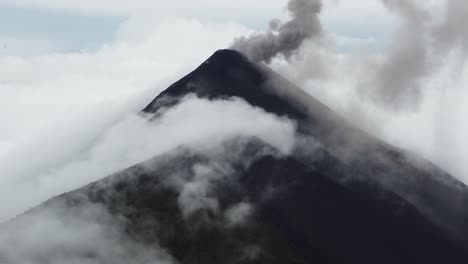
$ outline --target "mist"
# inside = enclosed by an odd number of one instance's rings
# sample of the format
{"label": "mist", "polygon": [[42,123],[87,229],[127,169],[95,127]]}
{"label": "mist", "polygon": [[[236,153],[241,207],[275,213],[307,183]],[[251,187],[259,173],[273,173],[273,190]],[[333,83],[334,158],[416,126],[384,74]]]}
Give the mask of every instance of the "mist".
{"label": "mist", "polygon": [[14,222],[6,223],[0,230],[0,259],[1,263],[16,264],[51,263],[80,264],[114,263],[119,264],[133,263],[140,264],[149,263],[168,264],[175,263],[169,253],[155,245],[149,246],[138,242],[125,235],[123,231],[125,220],[117,218],[109,213],[107,209],[95,204],[86,202],[82,208],[70,209],[63,204],[56,204],[44,210],[37,210],[26,215]]}
{"label": "mist", "polygon": [[[295,124],[287,119],[280,118],[253,107],[239,99],[227,101],[211,101],[189,96],[180,104],[164,113],[158,120],[150,121],[150,117],[137,114],[129,114],[99,130],[91,130],[86,133],[94,132],[86,145],[81,134],[74,132],[63,137],[33,145],[13,153],[0,163],[0,168],[4,172],[1,181],[0,193],[2,204],[1,220],[5,220],[30,208],[51,197],[80,187],[90,182],[98,180],[114,172],[168,151],[181,145],[216,145],[231,137],[244,136],[257,137],[287,153],[292,147],[294,143]],[[45,148],[58,151],[37,157],[37,151]],[[90,124],[101,124],[102,119],[88,120]],[[61,150],[64,142],[68,142],[66,154]],[[93,118],[103,118],[98,115]]]}

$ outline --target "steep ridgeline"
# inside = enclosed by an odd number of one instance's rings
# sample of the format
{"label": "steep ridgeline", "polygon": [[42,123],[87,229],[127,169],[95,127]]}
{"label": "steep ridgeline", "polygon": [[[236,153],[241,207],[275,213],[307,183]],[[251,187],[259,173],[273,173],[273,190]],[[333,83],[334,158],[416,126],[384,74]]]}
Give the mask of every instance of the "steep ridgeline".
{"label": "steep ridgeline", "polygon": [[[157,118],[190,94],[217,101],[237,97],[268,112],[295,120],[298,125],[297,145],[291,155],[286,155],[258,138],[240,137],[229,139],[217,148],[203,149],[180,147],[73,191],[54,198],[5,224],[0,229],[0,254],[0,263],[230,263],[409,263],[468,263],[468,256],[465,238],[467,233],[467,187],[428,162],[392,147],[361,131],[320,103],[264,66],[253,64],[236,51],[222,50],[217,52],[198,68],[157,96],[142,112]],[[51,225],[57,233],[72,233],[75,240],[56,234],[43,236]]]}

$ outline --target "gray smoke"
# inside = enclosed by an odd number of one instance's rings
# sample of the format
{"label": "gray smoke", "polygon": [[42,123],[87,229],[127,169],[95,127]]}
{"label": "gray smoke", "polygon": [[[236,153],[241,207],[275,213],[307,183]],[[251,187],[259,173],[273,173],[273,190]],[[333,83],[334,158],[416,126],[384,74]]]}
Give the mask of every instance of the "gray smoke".
{"label": "gray smoke", "polygon": [[395,40],[387,57],[373,77],[372,83],[368,85],[372,88],[371,97],[383,106],[388,106],[397,109],[406,106],[415,106],[421,97],[421,80],[431,71],[430,56],[430,50],[426,42],[428,30],[428,24],[429,15],[412,1],[403,0],[382,0],[385,6],[391,11],[399,15],[403,21],[402,27],[395,37]]}
{"label": "gray smoke", "polygon": [[449,0],[446,4],[446,8],[443,23],[436,27],[433,33],[437,41],[436,45],[444,50],[450,49],[450,46],[456,46],[465,50],[468,49],[468,29],[465,27],[468,22],[468,2],[463,0]]}
{"label": "gray smoke", "polygon": [[301,45],[306,40],[321,34],[322,28],[318,15],[322,8],[322,4],[321,0],[289,0],[287,7],[292,17],[289,21],[284,23],[276,19],[271,21],[268,31],[263,33],[257,33],[247,37],[241,37],[235,40],[231,47],[232,48],[244,54],[255,62],[264,62],[268,63],[275,57],[282,54],[285,58],[289,58]]}
{"label": "gray smoke", "polygon": [[430,12],[430,7],[419,1],[409,0],[382,0],[383,4],[402,19],[402,26],[395,36],[393,43],[385,59],[376,70],[370,84],[365,85],[366,89],[370,87],[370,96],[380,105],[395,110],[404,110],[417,108],[425,94],[425,80],[438,72],[446,62],[448,56],[454,52],[460,52],[458,57],[459,63],[464,63],[467,54],[468,32],[465,28],[468,18],[468,2],[461,0],[447,0],[443,2],[443,18],[441,22],[437,22],[435,15]]}
{"label": "gray smoke", "polygon": [[[367,75],[359,77],[357,90],[363,98],[381,108],[398,112],[417,109],[424,97],[428,79],[440,71],[445,62],[447,57],[457,51],[459,64],[463,64],[468,53],[468,32],[465,28],[468,19],[468,2],[463,0],[445,0],[437,6],[416,0],[380,0],[386,8],[401,19],[401,26],[397,31],[389,48],[383,55],[380,61],[370,63],[366,71]],[[292,55],[297,52],[305,40],[326,36],[327,32],[323,30],[319,17],[322,7],[322,0],[290,0],[286,6],[292,18],[288,21],[283,22],[277,19],[272,20],[267,31],[237,38],[230,47],[241,52],[255,62],[261,62],[270,63],[272,59],[280,55],[289,60]],[[323,62],[325,72],[333,72],[334,62]],[[308,71],[306,78],[316,78],[319,73]],[[314,58],[314,65],[321,61],[326,58]],[[437,15],[441,15],[442,19],[438,19]]]}

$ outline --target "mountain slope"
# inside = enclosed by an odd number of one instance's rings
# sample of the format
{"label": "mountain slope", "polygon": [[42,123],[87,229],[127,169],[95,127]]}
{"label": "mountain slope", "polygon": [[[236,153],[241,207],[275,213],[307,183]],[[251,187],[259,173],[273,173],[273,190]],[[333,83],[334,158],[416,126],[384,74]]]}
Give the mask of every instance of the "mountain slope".
{"label": "mountain slope", "polygon": [[[91,204],[99,205],[115,218],[125,218],[122,230],[128,238],[141,244],[162,247],[178,262],[183,263],[434,263],[465,263],[468,258],[460,247],[448,238],[410,204],[391,193],[384,192],[374,199],[348,189],[334,182],[320,170],[312,169],[291,157],[283,156],[271,147],[256,139],[237,139],[225,143],[224,149],[239,149],[237,155],[208,154],[184,148],[178,149],[135,166],[73,192],[62,195],[31,211],[23,218],[49,208],[66,208],[61,214],[82,210]],[[173,181],[181,178],[192,182],[197,176],[196,168],[201,166],[212,169],[223,176],[214,180],[211,193],[202,198],[191,197],[206,202],[208,198],[219,200],[219,208],[215,209],[206,204],[188,215],[179,202],[183,194]],[[255,210],[243,220],[233,224],[226,220],[226,212],[242,203],[249,203]],[[90,256],[99,255],[90,249],[76,252],[72,246],[66,245],[58,252],[40,252],[44,255],[57,256],[62,251],[69,255],[79,254]],[[223,173],[227,167],[234,169],[235,173]],[[96,263],[107,263],[98,259]]]}
{"label": "mountain slope", "polygon": [[[142,112],[149,113],[164,112],[164,108],[177,104],[181,99],[190,94],[209,99],[225,99],[231,97],[240,97],[252,105],[281,116],[286,116],[298,122],[298,128],[303,137],[294,156],[306,164],[314,162],[326,170],[332,170],[338,163],[350,169],[339,172],[331,173],[336,181],[344,182],[356,189],[364,188],[371,183],[377,183],[379,187],[396,193],[413,204],[423,213],[458,238],[468,244],[468,190],[465,185],[432,164],[414,155],[395,148],[352,126],[349,122],[333,112],[327,107],[264,66],[252,64],[240,53],[230,50],[219,50],[194,71],[172,85],[153,100]],[[315,162],[318,150],[324,160],[329,160],[331,156],[336,163],[323,166],[324,162]],[[317,143],[321,146],[317,149]]]}
{"label": "mountain slope", "polygon": [[[214,101],[237,97],[268,112],[294,119],[298,125],[298,143],[292,153],[287,155],[257,138],[234,137],[211,150],[181,147],[129,168],[77,190],[54,198],[0,227],[0,255],[0,263],[129,263],[380,263],[468,263],[468,257],[463,239],[467,229],[467,198],[465,186],[433,165],[390,146],[354,127],[319,102],[263,66],[250,63],[245,57],[234,51],[220,50],[198,68],[157,96],[142,112],[156,118],[191,94]],[[52,232],[65,233],[74,230],[73,240]],[[58,223],[46,236],[39,235],[50,229],[51,222]]]}

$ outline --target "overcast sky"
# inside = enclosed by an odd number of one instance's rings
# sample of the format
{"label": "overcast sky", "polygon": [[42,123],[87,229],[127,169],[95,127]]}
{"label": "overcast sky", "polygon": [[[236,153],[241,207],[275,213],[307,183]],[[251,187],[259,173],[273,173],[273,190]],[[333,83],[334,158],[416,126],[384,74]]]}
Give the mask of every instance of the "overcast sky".
{"label": "overcast sky", "polygon": [[[57,177],[57,166],[81,153],[81,149],[92,143],[96,136],[117,121],[139,110],[170,84],[191,70],[218,49],[228,47],[235,38],[252,32],[266,30],[272,17],[287,19],[286,0],[199,0],[195,1],[177,0],[0,0],[0,170],[12,172],[0,181],[11,180],[20,167],[37,166]],[[325,82],[301,75],[301,69],[315,68],[318,62],[305,60],[290,65],[283,61],[275,61],[272,66],[341,113],[349,112],[350,96],[339,87],[355,83],[353,68],[348,67],[356,55],[380,57],[386,52],[401,21],[378,1],[372,0],[327,0],[320,18],[333,43],[333,61],[342,69],[335,72],[342,77]],[[420,106],[407,112],[382,116],[377,108],[360,108],[361,103],[351,106],[356,112],[355,121],[387,141],[421,154],[447,169],[461,179],[467,180],[468,166],[460,165],[467,156],[468,138],[464,136],[468,96],[462,84],[467,83],[464,64],[457,66],[460,81],[440,99],[441,94],[437,92],[425,97]],[[436,86],[441,83],[452,75],[437,75],[429,85]],[[32,200],[20,204],[24,207],[35,205]],[[0,219],[16,210],[0,213]],[[57,152],[55,148],[66,148],[71,150]],[[18,166],[12,169],[12,159]]]}

